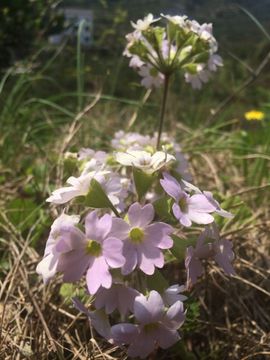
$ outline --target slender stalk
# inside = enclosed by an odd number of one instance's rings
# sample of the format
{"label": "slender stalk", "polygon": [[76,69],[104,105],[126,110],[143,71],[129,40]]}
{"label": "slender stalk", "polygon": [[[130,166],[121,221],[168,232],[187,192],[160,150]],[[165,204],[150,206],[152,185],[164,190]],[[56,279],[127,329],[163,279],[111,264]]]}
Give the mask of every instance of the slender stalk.
{"label": "slender stalk", "polygon": [[166,107],[168,91],[169,84],[169,80],[170,76],[169,75],[165,75],[164,83],[163,96],[161,109],[159,125],[158,135],[156,147],[157,151],[160,147],[160,143],[161,137],[164,121]]}

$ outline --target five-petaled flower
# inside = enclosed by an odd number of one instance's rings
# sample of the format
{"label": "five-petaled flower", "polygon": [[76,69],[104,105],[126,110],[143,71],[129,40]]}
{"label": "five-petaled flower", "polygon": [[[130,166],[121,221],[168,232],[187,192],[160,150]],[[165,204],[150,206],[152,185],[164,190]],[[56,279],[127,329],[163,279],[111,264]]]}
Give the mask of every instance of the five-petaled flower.
{"label": "five-petaled flower", "polygon": [[170,235],[174,229],[170,225],[160,222],[156,222],[152,223],[155,214],[153,206],[149,204],[142,206],[138,203],[134,203],[129,209],[127,214],[128,222],[118,218],[113,218],[111,236],[123,240],[123,254],[126,260],[122,268],[122,274],[126,275],[132,272],[137,266],[145,273],[149,275],[153,274],[155,270],[155,267],[162,268],[164,264],[164,258],[162,250],[171,248],[174,245]]}
{"label": "five-petaled flower", "polygon": [[195,246],[189,246],[186,251],[186,255],[185,264],[187,271],[187,284],[196,284],[197,278],[201,276],[203,272],[202,259],[214,259],[227,275],[234,275],[235,273],[231,263],[234,258],[234,254],[232,250],[232,244],[229,240],[225,239],[220,239],[217,228],[214,223],[211,227],[207,227],[200,235]]}
{"label": "five-petaled flower", "polygon": [[158,347],[165,349],[170,347],[180,339],[180,337],[177,330],[181,327],[185,319],[182,302],[178,301],[166,310],[162,299],[159,293],[154,290],[150,292],[148,299],[143,295],[136,297],[134,303],[134,315],[139,324],[137,325],[126,323],[118,324],[111,327],[111,332],[114,343],[119,345],[128,344],[128,356],[135,357],[145,358]]}
{"label": "five-petaled flower", "polygon": [[191,195],[184,191],[181,186],[176,179],[167,173],[163,173],[164,179],[160,179],[160,183],[166,193],[175,200],[172,209],[174,215],[179,221],[182,225],[188,227],[192,225],[192,221],[198,224],[208,224],[214,222],[214,217],[210,213],[216,212],[216,206],[209,201],[207,197],[203,194],[197,194]]}
{"label": "five-petaled flower", "polygon": [[76,227],[70,226],[61,228],[59,239],[55,247],[57,252],[61,254],[58,263],[57,270],[63,273],[63,280],[66,282],[73,282],[81,279],[85,272],[87,285],[90,294],[95,294],[98,289],[102,286],[105,288],[110,288],[112,284],[112,276],[109,270],[111,268],[119,268],[123,266],[125,259],[122,254],[123,246],[122,241],[110,235],[112,223],[112,217],[107,214],[99,218],[96,210],[87,215],[85,222],[85,233]]}
{"label": "five-petaled flower", "polygon": [[126,152],[120,152],[116,153],[116,160],[122,165],[127,166],[131,166],[140,169],[146,173],[151,174],[160,169],[172,161],[176,161],[174,156],[162,151],[156,151],[153,155],[149,152],[138,150],[129,150]]}

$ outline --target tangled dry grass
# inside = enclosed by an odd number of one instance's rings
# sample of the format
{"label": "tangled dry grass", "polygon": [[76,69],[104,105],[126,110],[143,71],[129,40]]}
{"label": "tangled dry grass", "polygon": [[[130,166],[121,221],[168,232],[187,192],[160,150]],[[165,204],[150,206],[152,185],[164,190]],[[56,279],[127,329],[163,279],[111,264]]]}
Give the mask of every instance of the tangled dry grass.
{"label": "tangled dry grass", "polygon": [[[198,152],[194,150],[190,155],[192,169],[196,176],[196,183],[231,197],[238,195],[241,199],[240,203],[234,203],[233,208],[237,211],[245,202],[253,212],[247,218],[223,226],[223,234],[233,241],[236,258],[234,264],[238,276],[228,278],[213,264],[207,266],[206,274],[192,291],[191,297],[199,299],[200,315],[193,322],[192,329],[183,331],[183,339],[186,349],[183,353],[158,352],[150,359],[194,359],[245,360],[250,359],[265,360],[270,358],[270,253],[269,240],[270,210],[267,184],[257,188],[250,188],[245,185],[245,180],[230,150],[220,152],[212,151]],[[4,206],[7,196],[19,196],[19,190],[24,179],[15,179],[13,183],[1,185],[1,230],[1,245],[9,261],[2,268],[0,298],[0,359],[10,360],[31,359],[127,359],[124,350],[107,344],[94,332],[85,316],[77,312],[69,301],[59,294],[61,281],[58,279],[45,286],[35,272],[35,268],[42,255],[42,251],[49,229],[45,228],[37,248],[31,246],[32,237],[41,219],[34,223],[26,234],[22,234],[11,222]],[[205,137],[199,132],[192,132],[187,128],[182,126],[175,130],[176,134],[181,132],[187,135],[186,144],[191,150],[205,143]],[[166,270],[172,280],[184,281],[183,265],[172,263]],[[83,134],[90,130],[84,127]]]}

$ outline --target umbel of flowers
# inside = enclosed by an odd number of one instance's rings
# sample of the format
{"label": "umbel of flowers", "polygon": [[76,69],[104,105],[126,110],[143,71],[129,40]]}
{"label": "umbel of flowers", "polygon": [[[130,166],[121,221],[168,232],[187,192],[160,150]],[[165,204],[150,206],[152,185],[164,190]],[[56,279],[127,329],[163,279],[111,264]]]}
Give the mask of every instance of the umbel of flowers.
{"label": "umbel of flowers", "polygon": [[[179,330],[184,323],[187,311],[184,307],[188,292],[203,272],[203,263],[208,260],[215,261],[227,275],[235,274],[231,262],[234,256],[230,241],[221,237],[214,219],[219,216],[230,218],[231,214],[223,209],[210,192],[201,190],[193,184],[187,160],[180,147],[172,137],[160,131],[152,136],[120,131],[116,133],[111,142],[111,151],[107,152],[84,148],[79,151],[76,158],[77,175],[67,178],[67,186],[54,190],[47,201],[63,207],[58,218],[53,222],[43,257],[36,269],[47,284],[58,272],[62,274],[63,281],[75,283],[86,288],[91,304],[90,310],[77,298],[73,299],[75,307],[85,313],[98,333],[114,345],[127,346],[127,356],[145,358],[159,347],[166,349],[180,340]],[[166,77],[180,66],[188,75],[201,64],[206,71],[216,46],[210,30],[212,26],[189,21],[186,17],[164,17],[168,23],[166,29],[149,26],[156,21],[150,14],[143,20],[138,20],[135,32],[129,35],[129,43],[126,52],[138,66],[158,70]],[[171,284],[169,279],[165,279],[161,271],[168,261],[174,260],[185,265],[187,277],[184,284]],[[201,228],[200,233],[183,241],[183,232],[194,225]]]}
{"label": "umbel of flowers", "polygon": [[[130,58],[130,66],[137,70],[139,74],[143,78],[141,83],[146,87],[160,87],[176,71],[182,72],[186,82],[190,83],[193,88],[200,89],[203,83],[207,82],[210,76],[211,72],[216,71],[219,66],[222,66],[222,60],[220,56],[216,54],[218,49],[217,42],[212,33],[212,24],[206,24],[200,25],[197,21],[188,19],[187,16],[177,16],[161,15],[161,18],[154,18],[151,13],[142,20],[138,20],[136,24],[132,23],[134,31],[126,36],[127,40],[127,44],[124,55]],[[157,26],[162,22],[166,22],[166,27]]]}

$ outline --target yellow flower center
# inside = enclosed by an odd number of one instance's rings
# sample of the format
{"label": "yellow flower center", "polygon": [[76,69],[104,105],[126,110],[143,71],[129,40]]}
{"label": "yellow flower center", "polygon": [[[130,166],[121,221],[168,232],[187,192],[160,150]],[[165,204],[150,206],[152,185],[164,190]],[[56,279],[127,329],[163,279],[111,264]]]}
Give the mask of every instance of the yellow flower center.
{"label": "yellow flower center", "polygon": [[102,249],[100,243],[99,243],[96,241],[89,239],[87,242],[85,249],[86,253],[87,254],[92,256],[99,257],[102,253]]}
{"label": "yellow flower center", "polygon": [[158,323],[148,323],[150,324],[146,324],[144,327],[144,331],[146,332],[150,332],[158,328],[159,324],[158,326]]}
{"label": "yellow flower center", "polygon": [[134,227],[136,228],[131,229],[129,233],[129,237],[133,243],[137,244],[142,243],[142,242],[144,238],[144,231],[140,228],[138,227]]}
{"label": "yellow flower center", "polygon": [[183,197],[179,200],[178,204],[180,208],[183,213],[187,212],[188,208],[186,199],[187,198]]}

